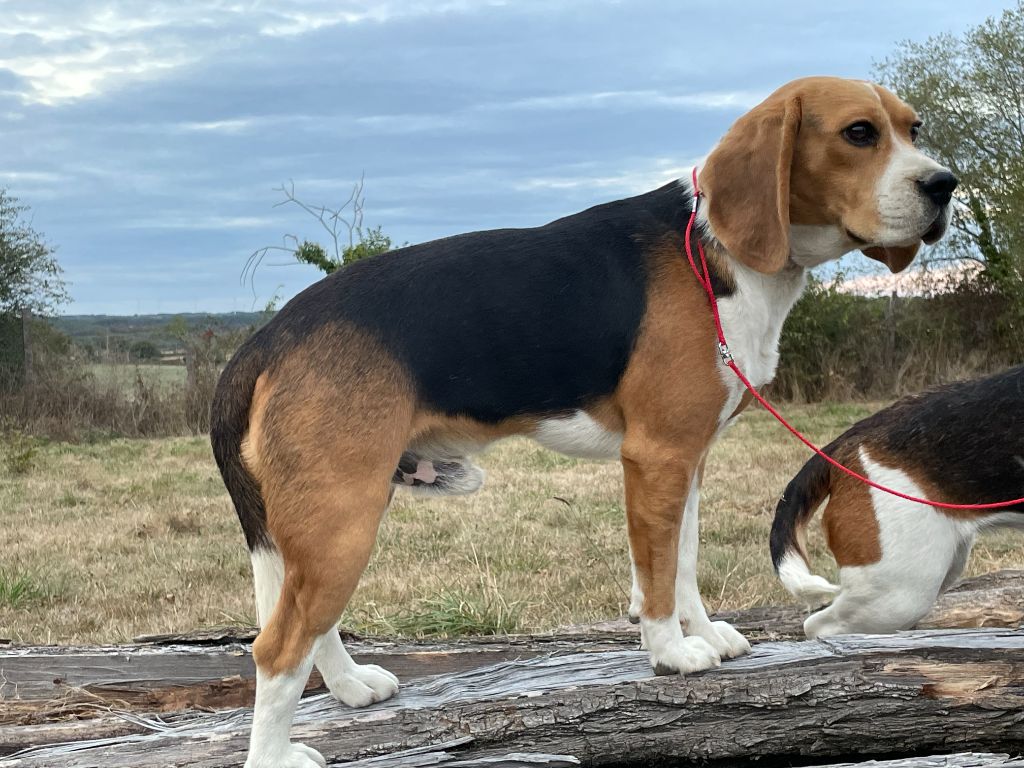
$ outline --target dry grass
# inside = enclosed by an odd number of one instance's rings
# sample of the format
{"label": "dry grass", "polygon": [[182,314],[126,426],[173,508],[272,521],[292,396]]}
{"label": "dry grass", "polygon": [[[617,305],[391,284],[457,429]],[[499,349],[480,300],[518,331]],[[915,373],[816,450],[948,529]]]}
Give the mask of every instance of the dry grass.
{"label": "dry grass", "polygon": [[[239,530],[204,437],[106,441],[91,445],[39,444],[17,473],[0,467],[0,634],[25,643],[121,642],[141,633],[189,630],[204,625],[251,623],[254,617],[248,559]],[[547,452],[526,441],[510,441],[494,448],[481,458],[490,475],[484,489],[474,496],[426,501],[399,494],[383,527],[377,551],[343,623],[355,630],[410,634],[531,631],[621,615],[626,610],[629,574],[619,465],[572,460]],[[716,447],[705,486],[699,576],[708,608],[753,606],[787,600],[769,566],[766,541],[775,500],[806,454],[761,412],[747,415]],[[818,439],[830,437],[870,411],[866,406],[789,407],[799,426]],[[987,536],[976,546],[971,572],[1024,566],[1021,540],[1008,533]],[[831,575],[834,571],[816,536],[813,543],[817,569]]]}

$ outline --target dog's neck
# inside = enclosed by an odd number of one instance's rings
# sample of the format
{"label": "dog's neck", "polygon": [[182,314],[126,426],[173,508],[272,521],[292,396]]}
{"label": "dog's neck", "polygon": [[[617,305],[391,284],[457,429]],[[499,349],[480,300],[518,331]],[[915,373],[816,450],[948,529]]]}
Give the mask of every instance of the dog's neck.
{"label": "dog's neck", "polygon": [[856,250],[863,244],[859,244],[840,228],[832,225],[790,225],[790,263],[798,265],[803,268],[811,268],[827,262],[836,260],[845,254]]}

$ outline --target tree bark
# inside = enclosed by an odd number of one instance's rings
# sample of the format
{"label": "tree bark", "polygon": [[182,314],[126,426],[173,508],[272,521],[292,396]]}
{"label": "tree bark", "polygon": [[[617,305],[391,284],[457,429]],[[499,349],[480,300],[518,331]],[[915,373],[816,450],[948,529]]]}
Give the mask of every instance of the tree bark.
{"label": "tree bark", "polygon": [[[293,738],[319,748],[329,759],[351,761],[391,754],[395,759],[371,763],[379,768],[410,767],[408,750],[443,752],[447,763],[536,755],[593,766],[656,764],[660,761],[741,761],[757,757],[822,758],[866,754],[877,756],[978,749],[1020,752],[1024,745],[1024,631],[984,630],[920,631],[890,636],[850,636],[824,641],[763,643],[750,656],[724,663],[722,668],[686,677],[652,677],[646,652],[618,650],[509,661],[407,684],[396,699],[361,710],[348,710],[325,694],[302,700],[292,732]],[[124,736],[109,743],[78,744],[75,752],[52,748],[0,762],[2,768],[167,767],[219,768],[239,765],[244,755],[251,711],[237,710],[219,713],[177,715],[153,724],[154,732]]]}

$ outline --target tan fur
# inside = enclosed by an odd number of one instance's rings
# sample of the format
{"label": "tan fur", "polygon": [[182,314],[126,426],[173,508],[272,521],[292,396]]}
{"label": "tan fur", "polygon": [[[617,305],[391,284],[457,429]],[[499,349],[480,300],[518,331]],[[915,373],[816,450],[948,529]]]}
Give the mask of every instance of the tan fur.
{"label": "tan fur", "polygon": [[403,370],[372,340],[351,328],[324,330],[298,347],[258,383],[250,414],[250,427],[246,440],[246,461],[259,482],[266,509],[268,530],[285,563],[284,585],[277,607],[253,646],[256,663],[271,675],[294,669],[307,655],[316,637],[333,628],[354,590],[371,553],[378,526],[391,492],[391,476],[406,445],[415,407],[411,387]]}
{"label": "tan fur", "polygon": [[909,246],[881,246],[866,248],[862,252],[869,257],[885,264],[894,274],[906,269],[912,262],[920,248],[920,242]]}
{"label": "tan fur", "polygon": [[726,399],[726,390],[717,370],[713,328],[705,297],[679,250],[680,242],[674,248],[664,244],[661,251],[662,271],[650,294],[647,316],[634,352],[615,398],[624,415],[626,427],[622,449],[629,537],[639,583],[645,598],[642,615],[656,620],[673,614],[678,544],[682,514],[692,478],[697,474],[718,426],[718,418]]}
{"label": "tan fur", "polygon": [[614,398],[604,398],[587,406],[586,411],[591,418],[600,425],[610,432],[622,434],[625,429],[625,421],[620,407]]}
{"label": "tan fur", "polygon": [[[917,116],[912,109],[883,87],[858,81],[829,78],[805,78],[788,83],[739,119],[709,156],[701,173],[701,185],[708,199],[710,223],[715,234],[732,255],[758,271],[773,273],[785,266],[789,255],[789,225],[840,225],[862,238],[869,238],[881,227],[875,189],[889,162],[897,141],[907,141]],[[881,129],[879,144],[871,149],[854,147],[841,137],[842,129],[859,120],[869,120]],[[920,245],[865,249],[866,255],[885,262],[895,272],[907,267]]]}
{"label": "tan fur", "polygon": [[749,391],[744,391],[742,396],[740,402],[730,416],[728,421],[731,421],[741,415],[754,400],[753,394]]}
{"label": "tan fur", "polygon": [[709,220],[716,237],[732,255],[754,269],[766,273],[778,272],[789,261],[790,195],[790,172],[801,114],[800,100],[793,96],[769,99],[737,120],[708,158],[701,172],[701,185],[708,202]]}
{"label": "tan fur", "polygon": [[264,372],[257,378],[250,406],[249,425],[246,435],[241,444],[241,455],[246,468],[259,483],[261,464],[260,459],[264,426],[267,405],[272,389],[268,373]]}
{"label": "tan fur", "polygon": [[[876,518],[869,488],[859,481],[833,469],[832,474],[831,493],[822,518],[827,543],[839,567],[871,565],[881,560],[880,528]],[[855,452],[845,457],[844,463],[856,472],[863,474],[864,468]]]}
{"label": "tan fur", "polygon": [[432,411],[421,411],[415,413],[409,439],[409,445],[414,448],[425,446],[451,449],[455,451],[477,452],[492,442],[516,435],[528,434],[535,428],[538,418],[524,417],[508,419],[495,424],[483,423],[464,416],[450,416]]}
{"label": "tan fur", "polygon": [[[839,566],[857,566],[874,564],[881,559],[880,534],[869,487],[837,470],[832,470],[832,482],[829,500],[822,518],[827,544]],[[888,468],[899,469],[907,474],[927,499],[942,502],[949,501],[941,489],[933,482],[925,468],[917,465],[913,454],[894,456],[884,448],[877,435],[869,431],[855,442],[844,445],[836,458],[858,473],[865,473],[859,458],[860,449],[864,448],[875,463]],[[974,520],[992,513],[981,510],[966,510],[935,507],[936,511],[955,519]]]}
{"label": "tan fur", "polygon": [[[349,327],[331,327],[298,341],[290,354],[258,377],[242,454],[264,497],[269,534],[285,561],[285,581],[278,607],[253,646],[257,664],[271,675],[297,667],[315,639],[337,622],[369,558],[381,517],[390,496],[392,474],[404,449],[425,446],[478,449],[495,440],[534,431],[541,414],[514,418],[494,425],[419,409],[406,370],[370,337]],[[673,614],[680,522],[691,481],[697,482],[726,400],[706,297],[686,263],[681,233],[652,246],[654,263],[646,313],[632,358],[614,395],[587,407],[589,415],[611,432],[624,432],[622,454],[630,541],[645,602],[642,614],[655,620]],[[702,173],[712,229],[730,255],[709,248],[709,257],[722,281],[732,283],[731,257],[765,273],[780,270],[789,258],[789,224],[849,224],[874,232],[879,214],[870,196],[890,154],[884,145],[868,155],[843,142],[838,132],[854,119],[886,120],[893,130],[907,130],[915,115],[885,90],[848,81],[809,79],[787,85],[738,122],[711,155]],[[837,507],[830,516],[838,544],[845,562],[869,561],[878,551],[877,535],[845,536],[847,514]],[[734,416],[750,402],[745,396]]]}

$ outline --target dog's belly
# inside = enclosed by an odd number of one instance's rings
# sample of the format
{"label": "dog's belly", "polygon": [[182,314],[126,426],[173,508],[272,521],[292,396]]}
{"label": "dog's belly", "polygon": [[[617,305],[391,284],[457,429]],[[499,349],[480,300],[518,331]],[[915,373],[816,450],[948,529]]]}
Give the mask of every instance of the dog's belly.
{"label": "dog's belly", "polygon": [[533,434],[534,439],[545,447],[566,455],[580,458],[601,459],[615,459],[620,457],[623,434],[607,429],[584,411],[579,410],[566,417],[545,419],[539,422]]}

